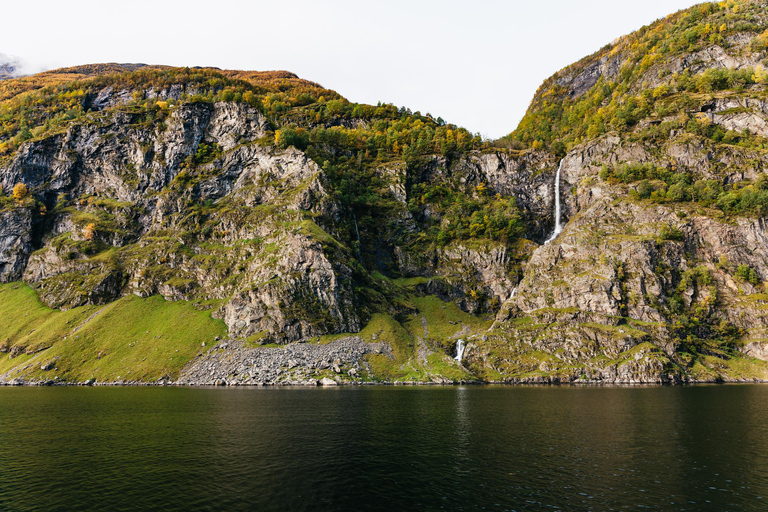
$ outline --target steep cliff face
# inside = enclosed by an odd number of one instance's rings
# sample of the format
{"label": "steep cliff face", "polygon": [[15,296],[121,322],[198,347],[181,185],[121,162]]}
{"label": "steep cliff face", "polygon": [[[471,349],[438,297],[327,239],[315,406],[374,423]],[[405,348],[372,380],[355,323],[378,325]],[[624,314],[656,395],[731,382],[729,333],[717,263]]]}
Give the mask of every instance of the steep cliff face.
{"label": "steep cliff face", "polygon": [[2,226],[0,234],[0,282],[9,282],[21,279],[28,258],[31,241],[31,212],[27,209],[19,209],[8,211],[0,213],[0,222]]}
{"label": "steep cliff face", "polygon": [[649,382],[748,378],[757,375],[740,364],[741,352],[764,360],[766,255],[765,215],[768,211],[766,185],[765,93],[766,21],[763,2],[746,1],[702,5],[670,16],[620,40],[553,76],[542,85],[520,127],[507,138],[510,144],[531,144],[564,154],[561,180],[564,232],[554,240],[536,248],[524,267],[514,294],[505,301],[488,336],[470,342],[467,353],[474,370],[492,375],[514,375],[526,380],[593,380]]}
{"label": "steep cliff face", "polygon": [[[0,379],[45,379],[46,356],[64,363],[86,355],[68,348],[102,308],[159,296],[206,312],[225,323],[227,339],[199,340],[187,368],[174,374],[158,366],[152,374],[189,383],[261,384],[371,381],[631,382],[636,383],[768,379],[768,297],[764,283],[768,280],[767,72],[759,65],[768,55],[768,35],[760,1],[705,5],[673,15],[619,41],[545,81],[516,133],[493,145],[457,127],[389,105],[352,105],[334,92],[285,72],[265,73],[120,65],[83,67],[40,75],[56,85],[39,91],[35,81],[12,80],[2,107],[18,118],[0,128],[0,283],[23,281],[33,287],[43,304],[72,314],[54,332],[51,319],[37,343],[27,327],[0,338],[2,350],[23,361],[0,364]],[[145,330],[130,336],[154,343],[168,333]],[[550,242],[558,199],[564,231]],[[21,92],[35,99],[39,108],[29,111]],[[15,283],[5,296],[22,293]]]}
{"label": "steep cliff face", "polygon": [[[374,169],[387,204],[386,219],[358,210],[363,225],[358,228],[356,211],[338,197],[338,184],[307,153],[291,146],[279,147],[272,123],[259,109],[245,103],[179,100],[195,92],[181,83],[133,91],[109,85],[84,95],[91,110],[76,122],[22,144],[0,164],[0,183],[6,196],[0,233],[3,282],[23,280],[33,286],[46,306],[64,310],[89,305],[104,305],[131,293],[145,298],[157,294],[169,300],[205,301],[215,317],[225,321],[233,338],[253,338],[261,343],[295,341],[329,333],[359,332],[374,311],[400,311],[397,287],[380,287],[370,273],[380,268],[392,277],[424,279],[420,293],[435,293],[474,312],[494,311],[505,298],[533,244],[510,247],[497,241],[458,241],[438,246],[424,238],[425,225],[439,225],[444,214],[435,203],[414,200],[414,188],[431,186],[478,195],[477,203],[495,195],[514,198],[531,226],[531,237],[544,232],[551,189],[552,156],[527,153],[514,157],[500,153],[469,152],[454,158],[438,156],[411,163],[395,162]],[[161,104],[153,110],[135,108],[137,96]],[[26,197],[10,198],[16,184],[24,184],[30,192]],[[532,182],[525,179],[533,172],[539,176]],[[162,103],[178,101],[172,108]]]}
{"label": "steep cliff face", "polygon": [[[233,335],[248,336],[263,330],[281,339],[301,339],[314,334],[360,330],[361,320],[353,305],[349,250],[334,241],[316,223],[331,225],[340,216],[340,207],[332,200],[324,172],[301,152],[260,146],[252,142],[264,135],[266,119],[257,110],[239,104],[218,103],[181,105],[168,116],[163,127],[136,127],[130,114],[112,112],[40,141],[25,144],[0,171],[2,185],[9,194],[15,183],[24,183],[42,198],[48,214],[37,223],[37,240],[33,242],[30,209],[16,208],[3,212],[2,236],[3,282],[23,279],[36,287],[42,300],[51,307],[64,309],[90,304],[104,304],[130,292],[144,297],[158,293],[169,299],[218,299],[227,301],[218,313],[225,319]],[[217,148],[217,155],[208,162],[188,162],[201,146]],[[297,308],[300,300],[308,307],[307,314],[291,314],[287,308]],[[321,247],[326,238],[332,240],[329,259]],[[100,92],[101,106],[111,102],[109,92]]]}

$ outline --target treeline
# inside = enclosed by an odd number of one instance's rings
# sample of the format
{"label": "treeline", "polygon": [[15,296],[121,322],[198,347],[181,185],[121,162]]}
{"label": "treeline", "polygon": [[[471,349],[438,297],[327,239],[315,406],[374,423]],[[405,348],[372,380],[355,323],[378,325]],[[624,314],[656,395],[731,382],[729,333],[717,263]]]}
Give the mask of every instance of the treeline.
{"label": "treeline", "polygon": [[[367,159],[408,158],[431,153],[450,154],[481,147],[481,138],[453,125],[447,125],[443,120],[389,104],[367,105],[348,102],[335,92],[286,72],[236,72],[191,68],[141,68],[135,71],[106,74],[45,86],[0,102],[0,156],[14,152],[22,142],[46,133],[87,114],[97,94],[106,89],[131,92],[131,98],[126,105],[140,115],[140,122],[150,125],[165,118],[168,108],[180,103],[225,101],[246,103],[258,109],[269,118],[275,128],[275,142],[284,147],[291,145],[304,149],[313,144],[331,145],[343,151],[365,151]],[[182,87],[178,100],[166,99],[168,91],[175,87]]]}
{"label": "treeline", "polygon": [[309,128],[286,126],[275,131],[275,142],[282,147],[294,146],[303,150],[313,145],[329,146],[338,150],[354,152],[361,151],[366,162],[375,159],[382,160],[399,157],[412,158],[420,155],[435,154],[449,155],[458,152],[464,152],[482,147],[483,143],[481,138],[453,125],[439,125],[432,121],[425,121],[416,115],[404,115],[399,119],[377,119],[372,123],[358,123],[356,127],[336,126],[328,128],[322,125]]}
{"label": "treeline", "polygon": [[116,93],[127,90],[132,94],[127,106],[135,108],[141,113],[151,113],[174,105],[175,100],[161,101],[160,94],[174,87],[181,87],[179,102],[206,102],[229,101],[248,103],[269,116],[276,118],[291,109],[320,101],[333,101],[341,98],[337,93],[285,72],[266,73],[250,72],[227,72],[206,68],[141,68],[137,70],[120,72],[108,67],[109,74],[92,76],[82,75],[87,69],[73,68],[70,81],[62,82],[63,72],[52,72],[22,80],[31,81],[30,90],[16,84],[22,92],[0,101],[0,156],[14,151],[22,142],[55,129],[65,123],[80,118],[90,110],[92,102],[100,91],[110,88]]}

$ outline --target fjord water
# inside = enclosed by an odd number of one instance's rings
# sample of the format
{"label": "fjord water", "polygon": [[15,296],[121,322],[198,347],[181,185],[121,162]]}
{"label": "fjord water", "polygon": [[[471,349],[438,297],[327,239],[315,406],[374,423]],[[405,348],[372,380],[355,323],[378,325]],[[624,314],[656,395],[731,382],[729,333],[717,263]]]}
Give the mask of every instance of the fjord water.
{"label": "fjord water", "polygon": [[64,510],[176,510],[181,511],[234,510],[274,511],[419,510],[764,510],[768,503],[768,387],[755,385],[681,387],[452,387],[418,388],[386,387],[299,389],[80,388],[0,388],[0,510],[23,511]]}

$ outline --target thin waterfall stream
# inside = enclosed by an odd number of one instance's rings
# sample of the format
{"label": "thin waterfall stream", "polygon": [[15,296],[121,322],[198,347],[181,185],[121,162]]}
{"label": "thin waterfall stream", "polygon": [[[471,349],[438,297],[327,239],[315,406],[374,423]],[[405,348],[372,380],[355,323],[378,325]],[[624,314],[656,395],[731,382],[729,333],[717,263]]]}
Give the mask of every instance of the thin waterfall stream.
{"label": "thin waterfall stream", "polygon": [[545,242],[545,244],[555,239],[563,230],[561,222],[561,211],[560,188],[560,177],[564,159],[559,164],[555,179],[555,211],[554,215],[555,221],[555,225],[553,233]]}
{"label": "thin waterfall stream", "polygon": [[464,340],[460,339],[459,339],[456,346],[456,350],[457,354],[454,359],[459,362],[461,362],[462,361],[465,349],[466,348]]}

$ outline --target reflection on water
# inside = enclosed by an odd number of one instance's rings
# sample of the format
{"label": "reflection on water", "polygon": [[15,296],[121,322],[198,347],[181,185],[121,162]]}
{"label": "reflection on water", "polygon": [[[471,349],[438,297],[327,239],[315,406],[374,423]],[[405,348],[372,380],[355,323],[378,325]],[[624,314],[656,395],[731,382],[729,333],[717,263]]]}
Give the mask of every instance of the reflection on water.
{"label": "reflection on water", "polygon": [[645,508],[660,510],[757,510],[768,497],[768,387],[756,385],[726,386],[616,388],[568,387],[487,387],[287,389],[89,388],[0,388],[0,510],[297,510],[619,510]]}

